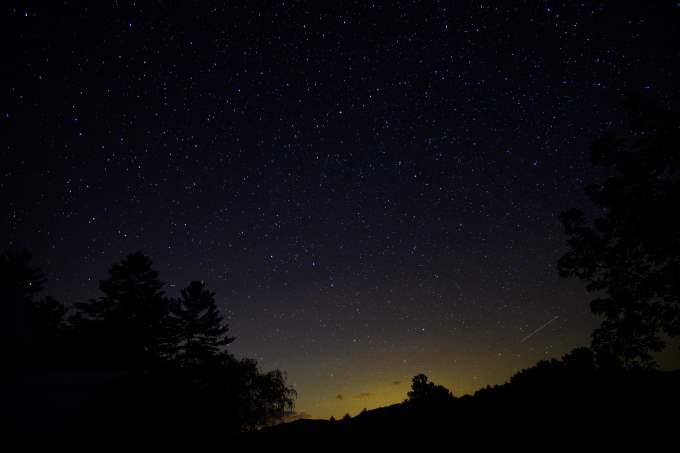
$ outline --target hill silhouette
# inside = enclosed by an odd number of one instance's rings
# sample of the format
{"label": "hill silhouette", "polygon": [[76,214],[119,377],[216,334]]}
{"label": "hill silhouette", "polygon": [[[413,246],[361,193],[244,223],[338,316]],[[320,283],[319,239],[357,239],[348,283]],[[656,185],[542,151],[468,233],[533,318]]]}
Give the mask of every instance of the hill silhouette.
{"label": "hill silhouette", "polygon": [[248,434],[254,443],[295,444],[303,442],[322,442],[332,439],[350,444],[361,439],[371,439],[390,444],[402,438],[405,443],[420,438],[425,444],[486,445],[518,445],[548,439],[552,442],[618,442],[627,439],[663,441],[674,438],[674,411],[680,401],[680,371],[662,371],[651,369],[610,368],[597,362],[590,348],[577,348],[559,360],[541,361],[531,368],[520,371],[504,384],[480,389],[472,395],[456,397],[443,387],[432,384],[430,389],[437,388],[437,392],[417,392],[426,376],[415,376],[409,398],[401,403],[362,412],[358,415],[340,420],[303,419]]}
{"label": "hill silhouette", "polygon": [[680,226],[677,215],[670,215],[680,204],[680,159],[677,150],[680,139],[680,113],[657,106],[638,95],[630,95],[623,104],[630,129],[605,136],[594,142],[591,148],[593,165],[607,169],[607,178],[602,182],[586,185],[585,191],[592,204],[586,210],[570,209],[560,216],[566,234],[568,250],[557,262],[561,276],[579,278],[596,297],[591,302],[591,311],[602,318],[601,325],[593,332],[591,348],[577,348],[559,360],[540,361],[535,366],[517,373],[505,384],[484,388],[469,396],[455,397],[448,389],[430,382],[424,374],[415,376],[407,400],[402,403],[369,411],[337,421],[302,420],[266,429],[252,435],[259,441],[298,441],[315,438],[342,439],[371,436],[386,439],[391,437],[436,440],[447,445],[482,441],[502,443],[504,439],[516,438],[524,440],[550,437],[550,446],[558,439],[600,439],[611,444],[616,439],[638,438],[646,441],[675,438],[673,422],[680,400],[680,371],[666,372],[658,370],[653,354],[664,350],[668,342],[680,334]]}

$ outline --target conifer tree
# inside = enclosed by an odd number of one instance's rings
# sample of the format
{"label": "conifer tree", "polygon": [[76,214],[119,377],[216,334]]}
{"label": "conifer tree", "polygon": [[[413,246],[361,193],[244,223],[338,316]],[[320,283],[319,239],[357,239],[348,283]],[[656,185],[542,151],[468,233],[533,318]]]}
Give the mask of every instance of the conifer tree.
{"label": "conifer tree", "polygon": [[232,342],[234,338],[227,336],[228,329],[217,307],[215,300],[215,294],[207,289],[204,282],[192,281],[186,288],[182,290],[179,298],[173,301],[172,307],[173,317],[177,331],[177,353],[181,366],[188,367],[199,365],[212,358],[219,353],[222,347]]}

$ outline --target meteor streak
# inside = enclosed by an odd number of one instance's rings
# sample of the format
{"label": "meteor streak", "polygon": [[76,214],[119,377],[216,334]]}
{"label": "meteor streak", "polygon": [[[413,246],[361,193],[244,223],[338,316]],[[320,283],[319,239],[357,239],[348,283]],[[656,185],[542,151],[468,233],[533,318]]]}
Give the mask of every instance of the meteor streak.
{"label": "meteor streak", "polygon": [[529,339],[534,335],[542,330],[550,324],[559,318],[557,315],[542,325],[526,336],[519,343],[523,343]]}

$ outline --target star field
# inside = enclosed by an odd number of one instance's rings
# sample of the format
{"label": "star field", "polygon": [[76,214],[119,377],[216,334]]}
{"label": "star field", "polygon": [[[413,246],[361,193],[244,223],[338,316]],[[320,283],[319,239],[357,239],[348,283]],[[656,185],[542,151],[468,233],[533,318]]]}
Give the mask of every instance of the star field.
{"label": "star field", "polygon": [[[0,191],[6,214],[0,223],[4,248],[28,247],[48,277],[48,291],[68,304],[95,296],[97,283],[111,263],[138,249],[152,257],[172,296],[191,279],[204,279],[215,293],[236,340],[230,347],[234,353],[257,358],[264,369],[282,368],[299,394],[297,410],[316,417],[336,416],[403,400],[412,375],[422,372],[460,394],[506,380],[514,371],[586,343],[596,320],[588,311],[588,296],[579,282],[560,279],[554,266],[565,248],[558,213],[586,201],[581,188],[599,176],[591,165],[588,144],[601,133],[621,126],[620,99],[629,91],[640,91],[665,104],[677,101],[680,9],[675,3],[522,1],[512,2],[343,3],[334,6],[293,2],[225,4],[218,2],[168,4],[111,2],[100,8],[70,2],[3,5],[2,136]],[[527,341],[521,340],[555,316],[559,317]]]}

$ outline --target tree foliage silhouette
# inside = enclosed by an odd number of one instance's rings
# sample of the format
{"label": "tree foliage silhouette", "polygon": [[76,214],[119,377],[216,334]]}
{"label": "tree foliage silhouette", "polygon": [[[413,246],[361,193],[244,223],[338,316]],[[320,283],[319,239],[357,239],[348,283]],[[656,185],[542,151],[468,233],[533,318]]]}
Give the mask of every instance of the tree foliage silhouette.
{"label": "tree foliage silhouette", "polygon": [[243,359],[238,364],[245,378],[246,388],[248,413],[245,419],[245,429],[252,429],[273,424],[292,412],[297,394],[293,389],[286,386],[285,381],[285,375],[279,370],[275,370],[265,373],[261,373],[255,361],[251,359]]}
{"label": "tree foliage silhouette", "polygon": [[30,358],[34,364],[45,366],[51,366],[57,363],[65,352],[63,350],[65,338],[64,338],[68,328],[66,321],[67,307],[49,295],[37,301],[33,302],[30,306],[31,311],[30,315],[32,330],[29,344],[30,352]]}
{"label": "tree foliage silhouette", "polygon": [[26,249],[14,252],[6,252],[0,255],[0,298],[4,312],[1,318],[2,343],[5,350],[3,356],[12,370],[19,371],[29,366],[37,366],[51,356],[57,346],[58,336],[64,328],[64,319],[67,310],[65,306],[50,296],[38,300],[38,295],[43,289],[45,278],[39,269],[31,265],[31,255]]}
{"label": "tree foliage silhouette", "polygon": [[431,382],[425,374],[418,374],[412,378],[412,385],[411,390],[407,393],[408,401],[415,402],[439,402],[448,400],[453,397],[452,393],[445,387]]}
{"label": "tree foliage silhouette", "polygon": [[36,294],[42,291],[45,280],[39,269],[31,266],[31,255],[28,251],[23,250],[14,252],[10,251],[0,254],[0,296],[3,300],[4,313],[2,333],[18,340],[30,331],[30,311]]}
{"label": "tree foliage silhouette", "polygon": [[197,281],[191,281],[187,288],[182,290],[179,298],[172,302],[172,314],[177,332],[177,353],[180,363],[185,367],[195,366],[219,353],[220,348],[235,340],[227,335],[228,327],[224,322],[215,302],[215,294],[207,289],[205,283]]}
{"label": "tree foliage silhouette", "polygon": [[593,184],[586,187],[586,193],[601,215],[589,222],[582,211],[573,208],[561,215],[570,250],[559,259],[560,275],[578,277],[587,283],[587,289],[601,296],[591,302],[591,310],[604,318],[601,325],[593,334],[593,347],[599,355],[617,358],[624,366],[654,366],[651,353],[664,348],[663,335],[676,336],[680,333],[680,217],[676,212],[680,203],[680,114],[660,109],[639,98],[631,98],[624,104],[630,120],[631,130],[626,136],[606,136],[592,145],[592,160],[595,165],[606,168],[611,174],[602,184]]}
{"label": "tree foliage silhouette", "polygon": [[[253,359],[236,359],[223,348],[234,339],[227,335],[228,328],[217,308],[214,294],[201,282],[191,282],[174,301],[165,296],[162,283],[149,258],[140,253],[131,254],[111,266],[107,278],[99,282],[101,296],[84,303],[77,303],[75,313],[67,322],[65,306],[49,296],[40,298],[45,280],[39,269],[31,265],[29,252],[6,252],[0,256],[0,297],[4,310],[2,335],[6,361],[13,372],[3,374],[3,388],[13,389],[6,403],[20,429],[36,429],[35,411],[59,414],[59,427],[66,427],[95,436],[116,431],[128,434],[152,436],[162,432],[182,430],[188,436],[198,433],[222,433],[253,429],[278,422],[293,410],[296,392],[286,385],[285,375],[278,370],[263,373]],[[48,430],[55,429],[55,419],[42,427]]]}
{"label": "tree foliage silhouette", "polygon": [[139,252],[129,255],[120,262],[112,265],[108,278],[99,282],[99,288],[103,295],[84,303],[76,303],[77,313],[75,322],[88,331],[101,342],[108,359],[115,357],[126,366],[142,371],[147,371],[174,354],[173,334],[168,300],[164,295],[163,284],[159,279],[150,259]]}
{"label": "tree foliage silhouette", "polygon": [[37,334],[48,337],[46,338],[57,336],[65,327],[65,319],[68,309],[61,303],[49,295],[32,304],[32,318],[39,328]]}

